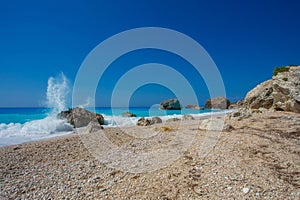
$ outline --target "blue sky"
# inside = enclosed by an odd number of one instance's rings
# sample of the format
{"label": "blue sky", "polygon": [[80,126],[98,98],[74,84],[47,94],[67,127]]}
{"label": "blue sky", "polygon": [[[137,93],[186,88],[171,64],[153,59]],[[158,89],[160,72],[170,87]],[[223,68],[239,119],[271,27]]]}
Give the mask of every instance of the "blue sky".
{"label": "blue sky", "polygon": [[[205,48],[216,64],[222,76],[225,85],[227,97],[232,101],[242,99],[248,91],[259,83],[270,78],[274,67],[291,64],[299,64],[300,54],[300,32],[299,1],[230,1],[172,1],[168,0],[160,1],[156,0],[148,1],[59,1],[16,1],[1,1],[0,6],[0,90],[1,94],[0,107],[11,107],[42,106],[45,99],[45,91],[47,87],[47,79],[62,72],[73,82],[80,65],[92,49],[109,37],[123,31],[134,28],[151,26],[167,28],[182,32],[195,40]],[[101,106],[108,106],[113,85],[120,75],[134,65],[148,62],[161,62],[172,66],[188,77],[194,86],[201,105],[209,96],[200,76],[192,77],[193,71],[179,66],[187,66],[181,59],[166,52],[144,50],[144,52],[136,52],[115,61],[114,66],[124,66],[121,71],[114,69],[112,65],[105,78],[106,86],[98,89],[95,102]],[[147,85],[138,89],[132,96],[131,104],[139,106],[154,104],[165,98],[172,97],[172,91],[157,85]]]}

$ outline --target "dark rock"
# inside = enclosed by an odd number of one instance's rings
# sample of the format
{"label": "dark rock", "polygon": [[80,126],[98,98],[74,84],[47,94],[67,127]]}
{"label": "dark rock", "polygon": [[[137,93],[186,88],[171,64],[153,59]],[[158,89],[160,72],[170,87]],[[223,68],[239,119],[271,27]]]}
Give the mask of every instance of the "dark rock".
{"label": "dark rock", "polygon": [[229,105],[230,105],[230,101],[227,98],[223,97],[218,97],[216,98],[212,98],[208,100],[207,101],[205,105],[205,108],[212,109],[219,109],[223,110],[228,109]]}
{"label": "dark rock", "polygon": [[81,127],[87,126],[91,121],[100,123],[100,125],[103,125],[104,123],[104,118],[102,115],[91,112],[86,110],[82,108],[77,107],[77,108],[70,109],[67,111],[63,111],[60,113],[58,115],[59,118],[66,118],[68,122],[69,123],[78,128]]}
{"label": "dark rock", "polygon": [[138,120],[136,125],[141,126],[147,126],[151,125],[151,120],[149,119],[147,119],[143,117]]}
{"label": "dark rock", "polygon": [[171,99],[163,101],[160,104],[160,108],[163,110],[181,110],[181,106],[179,101],[177,100],[179,99]]}
{"label": "dark rock", "polygon": [[137,116],[133,113],[129,112],[125,112],[121,115],[124,117],[135,117]]}

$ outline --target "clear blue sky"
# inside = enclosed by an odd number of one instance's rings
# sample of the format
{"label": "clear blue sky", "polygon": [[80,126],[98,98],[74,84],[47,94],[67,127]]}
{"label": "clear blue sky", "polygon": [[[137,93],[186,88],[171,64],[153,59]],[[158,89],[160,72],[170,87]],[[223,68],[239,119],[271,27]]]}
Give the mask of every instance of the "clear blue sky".
{"label": "clear blue sky", "polygon": [[[29,1],[14,0],[14,1],[0,1],[0,82],[0,90],[1,94],[0,107],[23,106],[43,106],[48,77],[58,75],[61,71],[73,82],[83,60],[94,47],[107,38],[122,31],[134,28],[152,26],[174,29],[190,36],[203,46],[214,60],[220,71],[225,85],[228,98],[233,101],[243,98],[249,90],[259,83],[270,78],[274,67],[291,64],[299,64],[300,54],[300,18],[299,14],[300,2],[296,0],[278,1],[274,0],[252,1],[188,1],[161,0],[141,1],[100,1],[96,0],[48,1]],[[173,95],[167,89],[156,85],[147,85],[136,91],[132,98],[135,105],[151,105],[155,102]],[[140,58],[138,53],[121,58],[115,62],[124,62],[118,65],[142,64],[144,62],[162,61],[169,56],[166,52],[152,51],[145,51]],[[109,101],[110,88],[108,83],[106,88],[98,91],[96,102],[102,105],[107,105]],[[199,99],[202,103],[208,96],[204,85],[200,81],[195,90],[199,91]],[[107,75],[107,80],[117,79],[120,74],[112,75],[117,71]],[[173,56],[170,65],[180,63],[177,58]],[[196,77],[193,81],[197,85]],[[151,55],[149,60],[147,54]],[[188,71],[183,73],[194,73]]]}

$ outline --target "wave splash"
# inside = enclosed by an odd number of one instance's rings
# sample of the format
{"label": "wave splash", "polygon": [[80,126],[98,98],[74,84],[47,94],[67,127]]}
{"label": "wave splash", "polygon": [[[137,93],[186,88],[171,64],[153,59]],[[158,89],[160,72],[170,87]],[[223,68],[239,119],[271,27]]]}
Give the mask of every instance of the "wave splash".
{"label": "wave splash", "polygon": [[68,124],[66,120],[56,118],[57,114],[61,111],[66,110],[68,101],[68,96],[70,92],[69,82],[65,75],[62,72],[59,76],[55,77],[50,77],[48,80],[47,92],[46,93],[47,99],[46,103],[47,107],[51,108],[51,112],[47,113],[47,117],[43,119],[30,121],[23,124],[17,123],[4,124],[0,124],[0,146],[10,145],[43,138],[47,138],[58,135],[66,134],[70,133],[73,129],[72,125]]}

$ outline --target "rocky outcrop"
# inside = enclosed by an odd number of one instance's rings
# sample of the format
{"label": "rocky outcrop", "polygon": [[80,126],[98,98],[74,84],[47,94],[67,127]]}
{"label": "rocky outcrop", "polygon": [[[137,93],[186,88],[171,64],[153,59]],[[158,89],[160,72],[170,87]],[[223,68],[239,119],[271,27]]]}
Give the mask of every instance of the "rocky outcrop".
{"label": "rocky outcrop", "polygon": [[136,114],[129,112],[125,112],[121,115],[124,117],[136,117]]}
{"label": "rocky outcrop", "polygon": [[181,110],[181,106],[179,101],[177,100],[179,99],[171,99],[163,101],[160,104],[160,109],[165,110]]}
{"label": "rocky outcrop", "polygon": [[293,112],[300,113],[300,66],[292,66],[294,67],[289,67],[289,71],[280,73],[275,76],[270,80],[268,80],[258,85],[247,94],[244,103],[244,108],[252,110],[259,109],[263,108],[272,111],[288,111]]}
{"label": "rocky outcrop", "polygon": [[59,118],[66,118],[68,122],[69,123],[73,125],[73,126],[77,128],[86,126],[91,122],[96,122],[100,124],[100,125],[104,125],[104,118],[102,115],[88,111],[82,108],[77,107],[77,108],[70,109],[67,111],[63,111],[60,113],[58,115]]}
{"label": "rocky outcrop", "polygon": [[230,101],[227,98],[223,97],[218,97],[216,98],[212,98],[208,100],[207,101],[205,105],[205,108],[212,109],[219,109],[223,110],[228,109],[229,105],[230,105]]}
{"label": "rocky outcrop", "polygon": [[204,108],[199,106],[200,105],[195,105],[190,104],[186,105],[187,110],[188,109],[199,110],[204,110]]}

